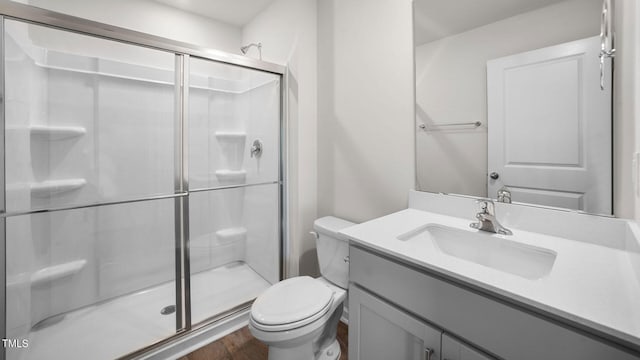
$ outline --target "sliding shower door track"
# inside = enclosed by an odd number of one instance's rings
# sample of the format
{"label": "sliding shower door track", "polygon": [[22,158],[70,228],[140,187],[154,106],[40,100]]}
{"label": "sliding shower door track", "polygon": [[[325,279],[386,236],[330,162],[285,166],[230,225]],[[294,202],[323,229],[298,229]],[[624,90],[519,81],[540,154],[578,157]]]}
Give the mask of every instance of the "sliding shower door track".
{"label": "sliding shower door track", "polygon": [[255,300],[251,300],[226,311],[206,319],[192,326],[189,330],[185,329],[179,331],[170,337],[161,340],[144,348],[135,351],[118,358],[118,360],[147,359],[157,359],[165,349],[168,349],[191,336],[196,337],[201,332],[205,332],[211,328],[216,326],[222,322],[235,316],[239,316],[244,312],[248,312]]}

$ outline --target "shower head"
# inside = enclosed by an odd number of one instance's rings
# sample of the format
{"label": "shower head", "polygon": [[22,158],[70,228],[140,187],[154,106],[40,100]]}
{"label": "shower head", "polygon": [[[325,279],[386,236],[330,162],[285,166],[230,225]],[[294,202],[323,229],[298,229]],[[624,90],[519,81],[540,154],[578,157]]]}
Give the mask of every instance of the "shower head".
{"label": "shower head", "polygon": [[258,48],[260,56],[260,60],[262,58],[261,55],[261,49],[262,45],[259,41],[258,43],[252,43],[241,47],[240,49],[242,53],[242,54],[246,55],[246,54],[250,48],[254,46]]}

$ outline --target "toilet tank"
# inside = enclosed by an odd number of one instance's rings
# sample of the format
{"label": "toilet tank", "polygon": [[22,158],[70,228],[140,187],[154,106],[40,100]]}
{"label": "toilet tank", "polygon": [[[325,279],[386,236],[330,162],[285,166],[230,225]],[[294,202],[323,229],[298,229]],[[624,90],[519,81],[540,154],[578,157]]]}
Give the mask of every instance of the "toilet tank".
{"label": "toilet tank", "polygon": [[356,224],[351,222],[331,216],[327,216],[314,221],[314,229],[317,233],[316,240],[317,252],[320,271],[323,277],[332,283],[342,288],[346,289],[348,285],[349,266],[348,261],[348,241],[342,240],[337,236],[339,231]]}

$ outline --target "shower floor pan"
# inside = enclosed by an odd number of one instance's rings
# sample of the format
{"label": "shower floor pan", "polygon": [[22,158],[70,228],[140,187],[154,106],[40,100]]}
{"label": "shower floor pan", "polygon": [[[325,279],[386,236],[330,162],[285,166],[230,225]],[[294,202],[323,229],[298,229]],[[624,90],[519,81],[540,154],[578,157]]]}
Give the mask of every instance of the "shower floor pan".
{"label": "shower floor pan", "polygon": [[[174,281],[68,313],[60,321],[30,332],[28,336],[29,343],[27,348],[7,349],[7,360],[54,359],[77,360],[94,359],[113,359],[149,345],[174,334],[175,330],[175,312],[162,316],[161,311],[168,306],[173,305],[175,290]],[[271,285],[247,265],[239,262],[191,275],[192,320],[194,324],[253,299]]]}

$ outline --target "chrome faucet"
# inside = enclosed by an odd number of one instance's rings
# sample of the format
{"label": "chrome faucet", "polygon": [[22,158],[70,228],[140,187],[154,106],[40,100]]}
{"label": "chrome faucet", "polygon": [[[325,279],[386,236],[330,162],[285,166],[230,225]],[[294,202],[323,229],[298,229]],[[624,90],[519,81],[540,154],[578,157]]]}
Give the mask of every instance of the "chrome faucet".
{"label": "chrome faucet", "polygon": [[504,227],[500,224],[496,218],[495,213],[495,206],[492,200],[479,199],[481,200],[477,200],[477,204],[479,204],[480,210],[476,215],[476,217],[479,221],[470,224],[470,227],[476,229],[495,233],[505,235],[512,235],[512,231]]}

